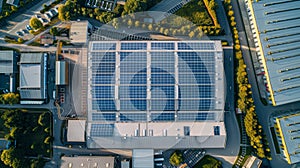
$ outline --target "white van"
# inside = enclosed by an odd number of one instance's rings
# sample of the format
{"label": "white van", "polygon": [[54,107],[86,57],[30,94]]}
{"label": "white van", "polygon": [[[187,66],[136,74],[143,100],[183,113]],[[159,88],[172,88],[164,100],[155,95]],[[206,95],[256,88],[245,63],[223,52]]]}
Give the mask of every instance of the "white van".
{"label": "white van", "polygon": [[155,163],[156,162],[160,162],[164,161],[164,158],[154,158]]}

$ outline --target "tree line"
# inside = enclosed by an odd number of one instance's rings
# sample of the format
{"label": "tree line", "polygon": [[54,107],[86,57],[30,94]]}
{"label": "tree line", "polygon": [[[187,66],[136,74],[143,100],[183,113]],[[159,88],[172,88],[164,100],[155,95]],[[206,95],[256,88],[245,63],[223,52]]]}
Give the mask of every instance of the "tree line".
{"label": "tree line", "polygon": [[233,8],[232,10],[231,0],[225,0],[224,3],[227,13],[227,14],[233,34],[233,38],[235,55],[237,65],[236,70],[236,82],[238,87],[238,91],[237,107],[245,114],[244,121],[245,130],[248,137],[250,141],[250,144],[259,158],[266,158],[270,160],[272,159],[270,155],[270,150],[268,146],[268,143],[263,132],[262,126],[258,123],[258,118],[255,112],[255,107],[254,102],[252,97],[251,84],[250,85],[247,77],[246,66],[243,57],[240,44],[238,31],[236,27],[236,23]]}
{"label": "tree line", "polygon": [[[4,122],[4,126],[11,130],[5,135],[5,139],[11,141],[11,146],[7,149],[2,151],[1,156],[1,161],[6,165],[13,168],[42,168],[45,163],[44,157],[50,157],[51,144],[50,144],[53,139],[50,132],[50,113],[45,112],[41,113],[31,113],[27,111],[18,109],[16,110],[6,110],[1,114],[1,118]],[[32,158],[34,159],[29,159],[29,157]]]}

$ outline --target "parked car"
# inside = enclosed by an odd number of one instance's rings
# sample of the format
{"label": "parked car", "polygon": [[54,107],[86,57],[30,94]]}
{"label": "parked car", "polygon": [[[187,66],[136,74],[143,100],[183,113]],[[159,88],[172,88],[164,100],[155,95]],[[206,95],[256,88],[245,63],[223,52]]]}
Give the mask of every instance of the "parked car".
{"label": "parked car", "polygon": [[56,7],[54,8],[53,9],[57,14],[58,12],[58,7]]}
{"label": "parked car", "polygon": [[44,14],[45,17],[49,20],[51,20],[52,16],[52,14],[51,14],[47,12],[47,13]]}
{"label": "parked car", "polygon": [[24,34],[28,34],[29,32],[25,29],[20,29],[20,31]]}
{"label": "parked car", "polygon": [[51,15],[54,16],[55,16],[59,13],[54,10],[55,8],[54,9],[50,9],[49,13],[53,14]]}
{"label": "parked car", "polygon": [[39,18],[39,20],[43,23],[47,23],[48,21],[47,20],[43,18]]}
{"label": "parked car", "polygon": [[33,29],[32,28],[30,25],[29,25],[27,25],[25,26],[28,31]]}
{"label": "parked car", "polygon": [[23,35],[20,31],[17,31],[16,34],[20,36],[24,36]]}
{"label": "parked car", "polygon": [[40,17],[41,19],[41,16],[37,14],[35,14],[35,17],[39,19]]}

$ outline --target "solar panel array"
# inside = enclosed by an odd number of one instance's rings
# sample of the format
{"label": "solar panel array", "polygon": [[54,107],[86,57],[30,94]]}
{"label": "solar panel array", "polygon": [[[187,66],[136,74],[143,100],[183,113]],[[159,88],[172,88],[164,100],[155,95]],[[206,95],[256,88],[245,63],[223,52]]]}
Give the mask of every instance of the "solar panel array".
{"label": "solar panel array", "polygon": [[[163,42],[153,41],[93,41],[90,46],[89,55],[89,60],[90,94],[92,117],[92,121],[104,121],[111,122],[118,121],[122,122],[137,121],[198,121],[215,120],[215,114],[207,111],[214,110],[216,101],[215,90],[216,79],[215,64],[215,42],[203,42],[199,41],[187,42],[173,42],[167,41]],[[100,125],[97,129],[102,129]]]}

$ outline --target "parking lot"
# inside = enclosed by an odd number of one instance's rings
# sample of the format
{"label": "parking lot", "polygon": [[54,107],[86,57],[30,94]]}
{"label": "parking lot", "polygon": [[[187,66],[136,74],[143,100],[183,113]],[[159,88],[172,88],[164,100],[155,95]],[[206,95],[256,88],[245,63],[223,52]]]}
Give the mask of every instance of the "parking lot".
{"label": "parking lot", "polygon": [[[7,24],[3,26],[0,27],[0,39],[2,39],[7,35],[18,38],[19,37],[23,38],[25,40],[33,39],[34,35],[30,34],[28,30],[26,32],[26,25],[29,25],[29,21],[33,15],[38,14],[42,17],[46,19],[46,18],[42,13],[41,15],[39,11],[43,8],[43,4],[47,4],[48,5],[54,1],[55,0],[41,0],[41,1],[32,7],[27,10],[26,11],[25,13],[21,14],[9,21],[9,24]],[[25,30],[25,32],[23,32],[21,31]],[[17,34],[17,32],[21,32],[20,33]]]}
{"label": "parking lot", "polygon": [[[183,159],[183,163],[186,163],[187,167],[188,168],[192,168],[197,163],[204,157],[206,153],[205,150],[201,149],[189,149],[187,150],[176,150],[178,151],[182,154]],[[169,163],[169,159],[171,156],[175,151],[175,150],[165,150],[167,151],[160,152],[156,152],[154,158],[154,162],[155,168],[176,168],[176,166],[174,166]],[[162,158],[164,159],[161,159]]]}
{"label": "parking lot", "polygon": [[116,0],[87,0],[86,3],[86,5],[90,7],[95,8],[99,7],[100,9],[109,11],[113,11],[114,8],[116,3]]}

